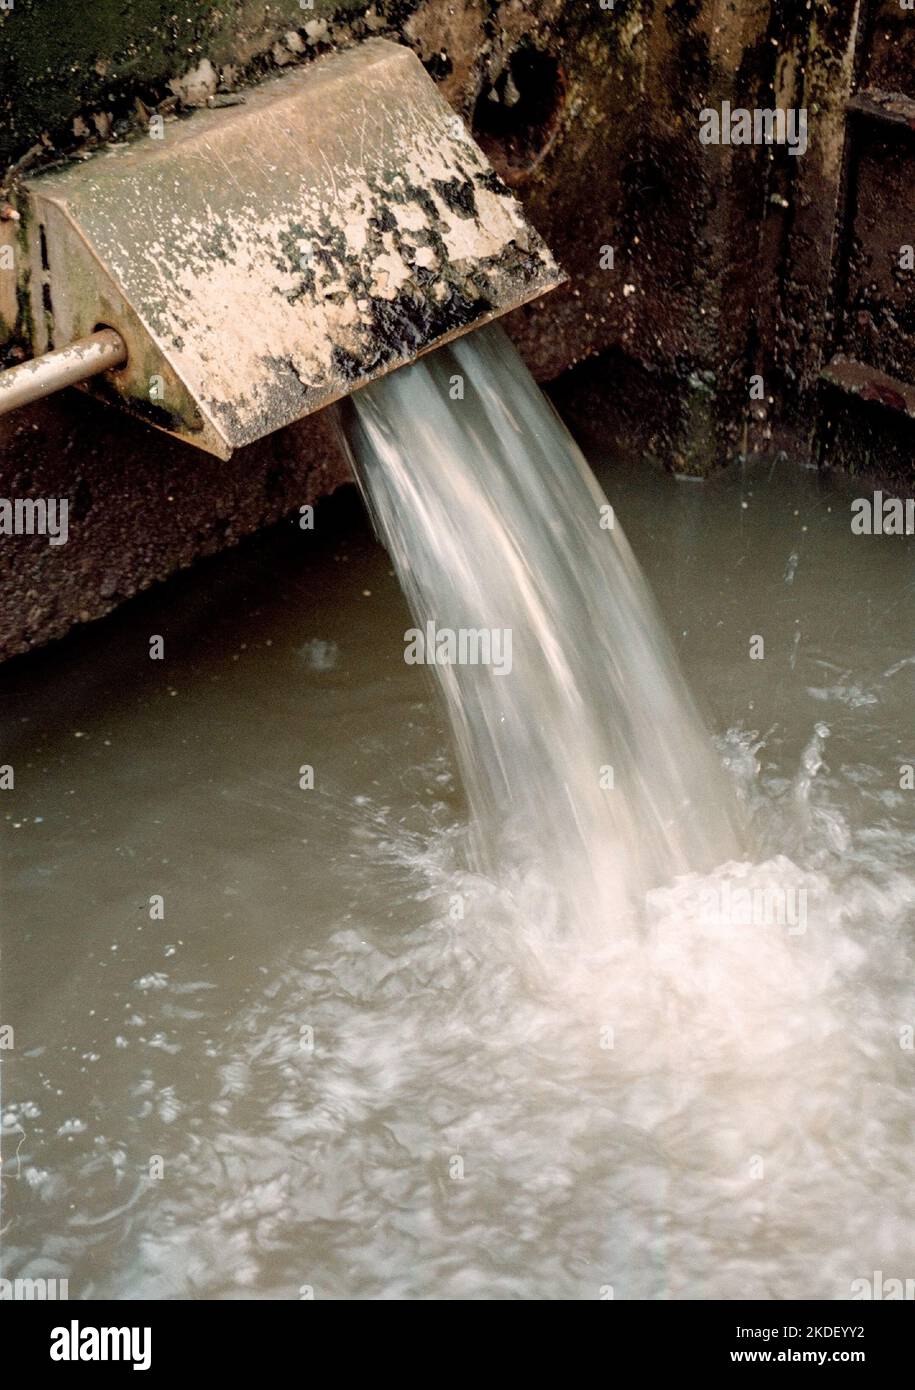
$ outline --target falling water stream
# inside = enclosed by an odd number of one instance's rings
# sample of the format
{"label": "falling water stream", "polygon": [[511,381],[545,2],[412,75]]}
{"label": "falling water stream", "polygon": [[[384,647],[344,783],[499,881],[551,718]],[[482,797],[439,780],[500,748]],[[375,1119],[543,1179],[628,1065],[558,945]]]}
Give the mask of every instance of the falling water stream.
{"label": "falling water stream", "polygon": [[[343,499],[320,510],[314,534],[283,527],[140,598],[106,621],[3,671],[6,760],[16,765],[16,790],[3,793],[3,1020],[16,1026],[3,1074],[3,1276],[68,1278],[70,1298],[847,1298],[874,1278],[915,1278],[915,1060],[905,1029],[915,1025],[915,793],[901,789],[899,766],[914,759],[910,551],[906,538],[850,536],[847,488],[782,465],[733,471],[699,488],[594,458],[616,513],[498,330],[485,330],[364,390],[347,407],[345,427],[385,554]],[[511,662],[418,666],[405,663],[405,633],[511,632]],[[166,661],[148,661],[149,633],[165,635]],[[658,616],[632,552],[645,568],[665,619]]]}
{"label": "falling water stream", "polygon": [[504,659],[487,663],[438,661],[435,640],[425,640],[421,651],[441,679],[470,811],[476,865],[505,882],[514,875],[542,893],[535,910],[556,934],[598,944],[629,927],[647,889],[690,869],[709,868],[735,854],[731,794],[677,669],[642,576],[612,511],[572,438],[535,384],[500,325],[493,325],[352,396],[345,412],[355,470],[423,635],[491,632],[490,649]]}

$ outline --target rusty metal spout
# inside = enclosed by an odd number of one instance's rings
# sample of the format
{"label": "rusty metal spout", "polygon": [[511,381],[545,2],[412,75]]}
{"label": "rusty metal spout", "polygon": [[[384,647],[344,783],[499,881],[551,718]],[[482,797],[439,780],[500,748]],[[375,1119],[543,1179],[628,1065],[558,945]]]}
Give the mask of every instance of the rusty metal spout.
{"label": "rusty metal spout", "polygon": [[[336,400],[440,344],[534,298],[564,280],[547,248],[410,48],[374,38],[251,88],[237,106],[203,110],[130,142],[103,149],[85,162],[42,174],[27,182],[20,210],[28,264],[20,290],[36,356],[57,343],[79,343],[101,323],[113,328],[128,352],[121,370],[99,379],[76,371],[83,388],[220,457]],[[50,365],[34,364],[8,386],[55,379]]]}

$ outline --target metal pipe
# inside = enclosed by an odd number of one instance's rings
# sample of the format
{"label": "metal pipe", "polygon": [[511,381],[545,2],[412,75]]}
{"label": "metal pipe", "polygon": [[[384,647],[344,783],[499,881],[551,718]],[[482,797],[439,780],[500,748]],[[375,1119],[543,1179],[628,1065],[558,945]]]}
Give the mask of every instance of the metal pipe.
{"label": "metal pipe", "polygon": [[51,394],[67,386],[79,383],[106,370],[123,365],[127,359],[126,345],[120,335],[112,329],[101,329],[60,349],[51,351],[0,373],[0,415]]}

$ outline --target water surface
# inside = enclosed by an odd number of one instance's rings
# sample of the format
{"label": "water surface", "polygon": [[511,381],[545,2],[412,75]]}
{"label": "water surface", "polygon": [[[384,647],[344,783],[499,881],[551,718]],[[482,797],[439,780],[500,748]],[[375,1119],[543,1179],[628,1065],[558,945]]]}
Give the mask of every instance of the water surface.
{"label": "water surface", "polygon": [[[915,794],[900,789],[899,766],[915,759],[911,541],[849,534],[850,488],[780,465],[682,485],[637,464],[592,460],[664,612],[670,635],[756,837],[752,854],[658,884],[623,931],[599,912],[589,939],[575,948],[544,910],[543,883],[467,868],[468,812],[439,694],[426,669],[404,665],[404,632],[413,623],[392,568],[352,495],[319,512],[314,533],[283,526],[145,596],[104,622],[3,671],[4,759],[16,767],[16,791],[2,793],[3,1020],[16,1026],[3,1077],[4,1169],[3,1274],[70,1278],[70,1298],[605,1298],[849,1298],[854,1279],[915,1276],[915,1058],[902,1030],[915,1024]],[[712,920],[708,907],[738,888],[806,891],[806,928]],[[148,660],[150,635],[165,636],[166,660]],[[765,636],[765,659],[749,659],[752,636]],[[314,766],[315,789],[299,789],[301,766]],[[151,896],[164,897],[164,921],[150,917]]]}

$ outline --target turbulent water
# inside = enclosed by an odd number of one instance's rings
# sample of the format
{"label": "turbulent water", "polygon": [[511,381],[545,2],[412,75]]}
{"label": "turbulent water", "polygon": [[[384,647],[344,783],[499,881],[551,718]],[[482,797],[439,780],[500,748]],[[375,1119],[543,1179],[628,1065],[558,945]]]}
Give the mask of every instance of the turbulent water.
{"label": "turbulent water", "polygon": [[[15,1050],[4,1055],[2,1275],[68,1278],[70,1297],[328,1298],[847,1298],[882,1279],[915,1279],[915,1050],[915,794],[899,783],[914,754],[911,542],[849,533],[849,492],[783,465],[693,488],[638,468],[601,470],[618,514],[614,531],[600,529],[602,497],[538,396],[491,333],[372,388],[351,423],[374,509],[421,625],[512,628],[512,672],[405,665],[404,634],[413,622],[385,555],[355,519],[319,512],[316,533],[278,532],[148,595],[68,642],[1,673],[15,791],[3,792],[3,1022],[15,1024]],[[706,707],[718,757],[707,749],[620,528],[649,573],[681,662]],[[148,633],[165,634],[167,661],[148,661]],[[443,676],[451,729],[431,675]],[[302,765],[314,766],[314,788],[299,788]],[[743,809],[738,841],[727,806]]]}
{"label": "turbulent water", "polygon": [[[506,883],[517,875],[523,892],[538,884],[536,911],[548,916],[552,933],[599,944],[629,928],[648,888],[690,869],[710,868],[735,852],[732,797],[679,674],[640,571],[605,496],[562,422],[539,391],[503,330],[494,324],[369,387],[348,402],[346,427],[355,469],[425,640],[421,652],[441,681],[470,808],[476,865]],[[501,660],[463,663],[433,641],[440,632],[505,634],[489,646]]]}

